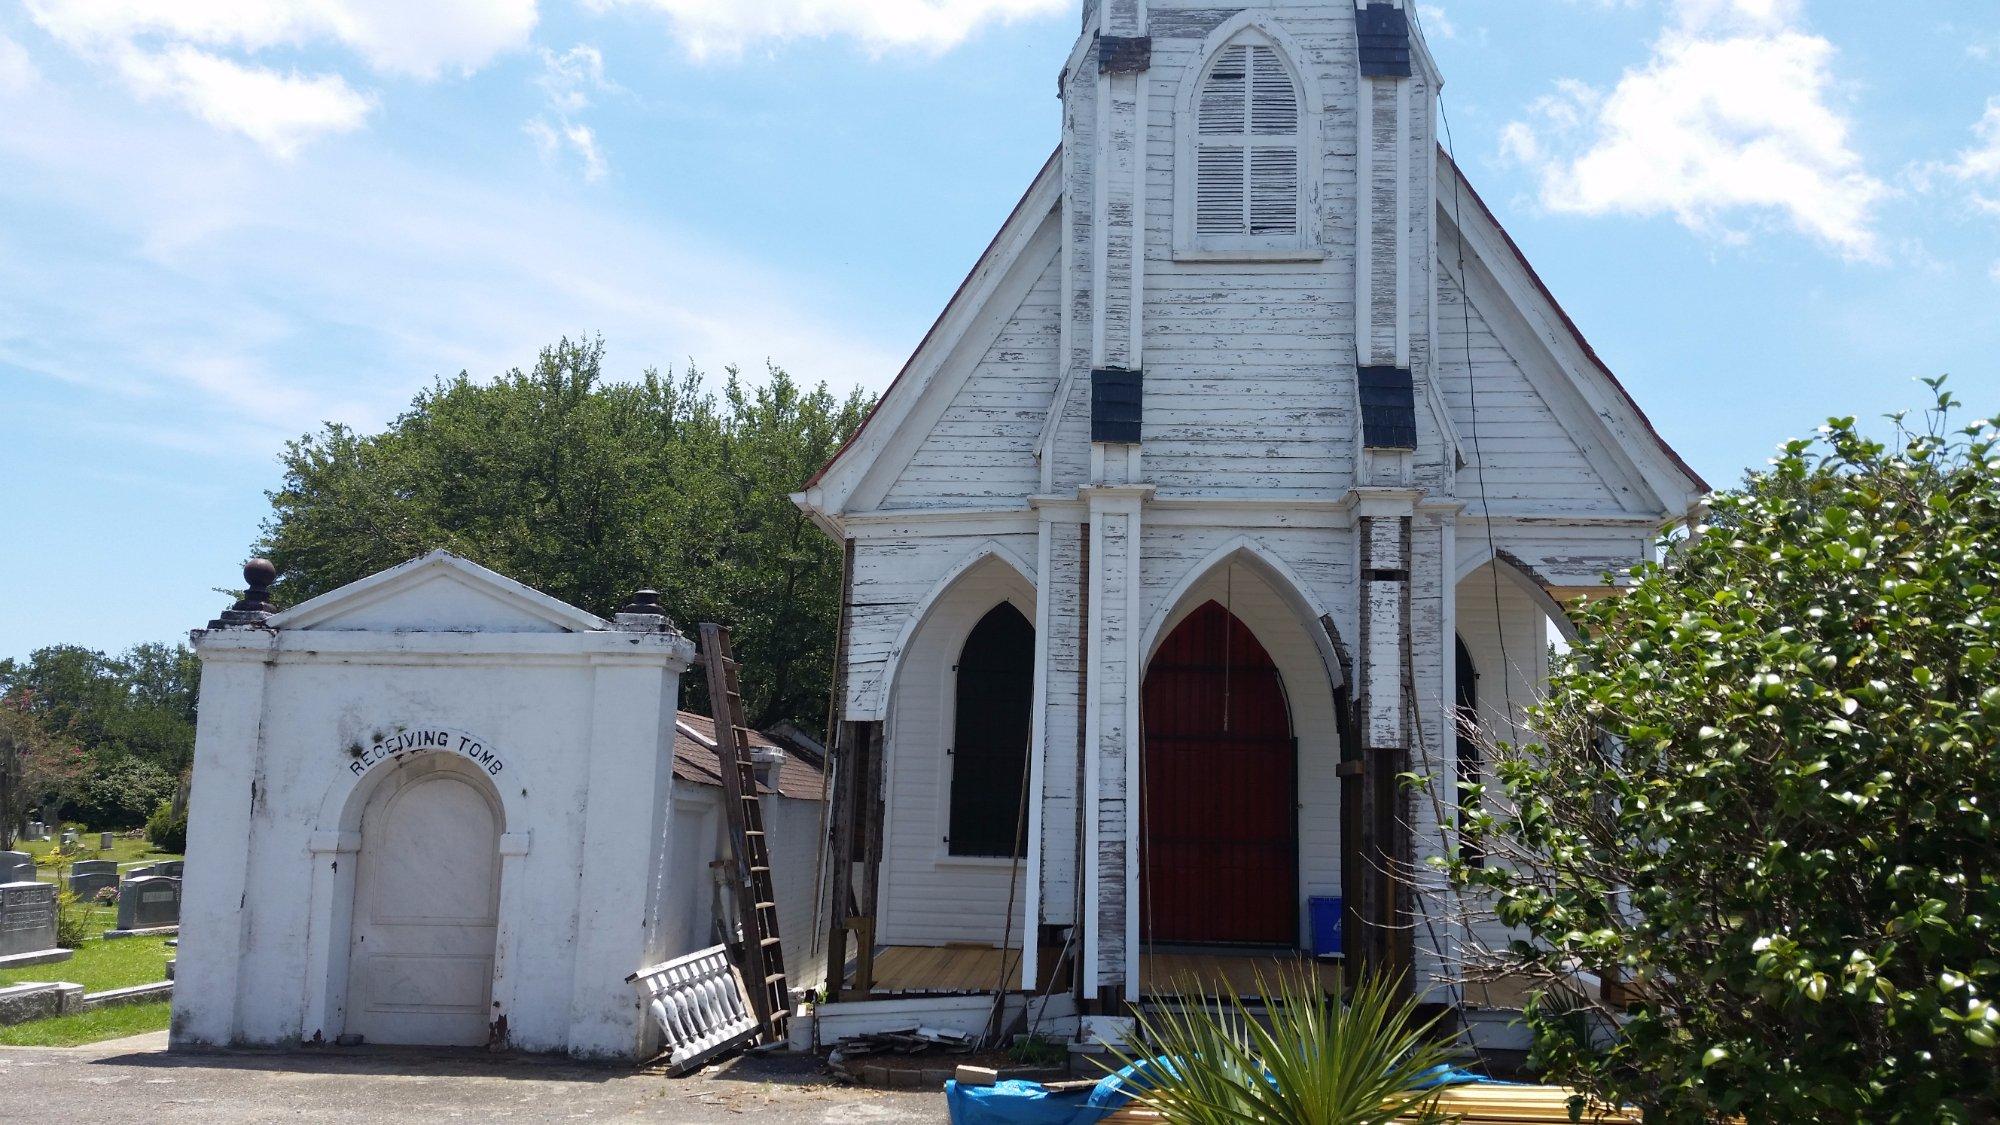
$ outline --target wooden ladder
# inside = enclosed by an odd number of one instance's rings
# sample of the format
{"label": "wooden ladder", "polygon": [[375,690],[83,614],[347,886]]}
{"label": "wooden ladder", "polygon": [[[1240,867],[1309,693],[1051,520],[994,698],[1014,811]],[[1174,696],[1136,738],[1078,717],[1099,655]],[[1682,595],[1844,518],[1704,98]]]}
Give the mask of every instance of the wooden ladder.
{"label": "wooden ladder", "polygon": [[768,1043],[785,1041],[790,1002],[768,847],[754,764],[751,760],[737,663],[733,658],[728,630],[711,622],[700,627],[701,645],[716,735],[716,746],[734,852],[732,879],[743,936],[739,965],[761,1035]]}

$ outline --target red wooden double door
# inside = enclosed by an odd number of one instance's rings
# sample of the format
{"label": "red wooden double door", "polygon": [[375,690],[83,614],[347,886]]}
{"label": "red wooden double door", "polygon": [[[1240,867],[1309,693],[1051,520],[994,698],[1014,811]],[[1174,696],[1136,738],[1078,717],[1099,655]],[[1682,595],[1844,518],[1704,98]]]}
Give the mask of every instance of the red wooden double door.
{"label": "red wooden double door", "polygon": [[1186,617],[1164,641],[1148,667],[1143,694],[1144,777],[1141,798],[1141,936],[1147,943],[1297,945],[1299,910],[1296,751],[1286,698],[1277,668],[1257,637],[1223,606],[1211,600]]}

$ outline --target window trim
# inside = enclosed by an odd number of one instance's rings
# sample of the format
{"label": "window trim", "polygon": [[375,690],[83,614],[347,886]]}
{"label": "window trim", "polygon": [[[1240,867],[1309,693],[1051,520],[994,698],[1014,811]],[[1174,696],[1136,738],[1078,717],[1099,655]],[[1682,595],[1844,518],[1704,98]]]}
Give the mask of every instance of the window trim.
{"label": "window trim", "polygon": [[[1299,60],[1306,57],[1266,12],[1243,12],[1220,25],[1204,42],[1197,61],[1184,72],[1177,101],[1175,135],[1174,259],[1189,262],[1319,262],[1326,258],[1319,234],[1320,192],[1325,157],[1322,136],[1323,109],[1317,87],[1302,70]],[[1203,81],[1223,49],[1241,42],[1268,47],[1278,55],[1298,90],[1300,111],[1297,139],[1299,160],[1298,225],[1292,236],[1219,236],[1197,234],[1195,210],[1198,133],[1198,103]]]}

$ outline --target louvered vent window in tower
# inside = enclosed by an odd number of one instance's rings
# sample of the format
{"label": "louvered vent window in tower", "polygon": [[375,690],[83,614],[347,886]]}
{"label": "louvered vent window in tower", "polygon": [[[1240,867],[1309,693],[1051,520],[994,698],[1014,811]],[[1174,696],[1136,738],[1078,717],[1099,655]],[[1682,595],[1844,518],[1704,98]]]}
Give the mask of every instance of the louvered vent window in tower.
{"label": "louvered vent window in tower", "polygon": [[1229,244],[1251,239],[1256,246],[1295,243],[1300,231],[1301,113],[1299,91],[1283,59],[1273,47],[1252,43],[1235,43],[1217,53],[1199,91],[1197,110],[1195,234],[1210,244]]}

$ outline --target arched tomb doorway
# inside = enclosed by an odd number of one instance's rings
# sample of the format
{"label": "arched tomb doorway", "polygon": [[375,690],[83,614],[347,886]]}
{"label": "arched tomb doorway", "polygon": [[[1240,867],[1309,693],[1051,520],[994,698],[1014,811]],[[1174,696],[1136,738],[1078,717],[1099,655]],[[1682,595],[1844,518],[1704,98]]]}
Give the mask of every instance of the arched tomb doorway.
{"label": "arched tomb doorway", "polygon": [[425,754],[383,778],[363,809],[349,959],[348,1029],[368,1043],[471,1047],[489,1042],[500,883],[499,841],[504,822],[498,796],[487,777],[446,754]]}

